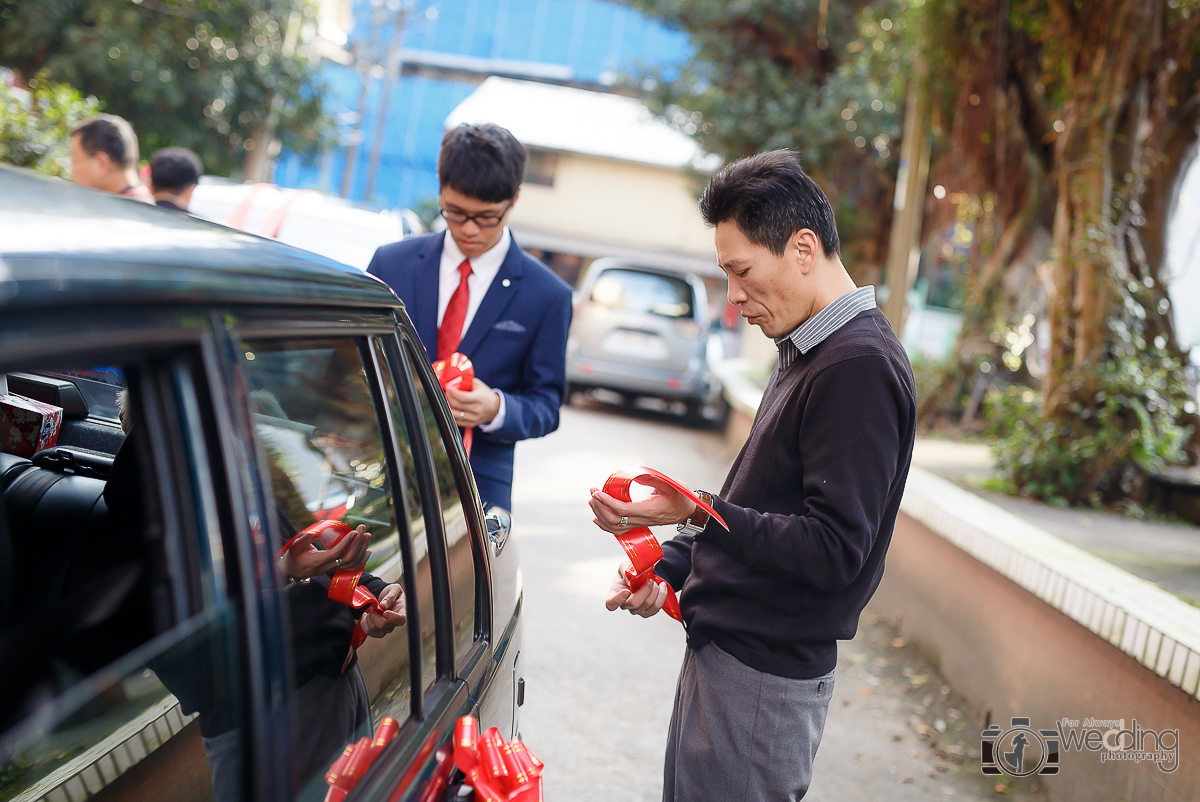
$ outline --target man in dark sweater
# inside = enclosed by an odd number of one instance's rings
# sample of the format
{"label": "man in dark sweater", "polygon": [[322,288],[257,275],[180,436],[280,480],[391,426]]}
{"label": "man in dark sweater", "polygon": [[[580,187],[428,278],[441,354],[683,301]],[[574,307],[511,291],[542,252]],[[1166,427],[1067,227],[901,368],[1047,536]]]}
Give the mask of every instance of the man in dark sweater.
{"label": "man in dark sweater", "polygon": [[[664,801],[801,799],[807,790],[833,687],[838,640],[853,638],[861,611],[879,583],[911,459],[915,424],[915,395],[910,363],[889,324],[876,306],[873,287],[857,288],[839,259],[839,242],[830,202],[788,151],[773,151],[729,164],[713,177],[701,200],[701,212],[715,231],[717,258],[729,281],[728,298],[749,322],[777,341],[780,361],[768,384],[748,438],[712,506],[730,526],[728,532],[683,495],[662,484],[647,500],[625,503],[594,489],[590,502],[600,528],[618,534],[639,526],[677,524],[681,535],[666,543],[656,571],[678,594],[689,637],[667,746]],[[633,594],[619,570],[606,605],[647,617],[657,613],[666,599],[666,587],[650,582]]]}

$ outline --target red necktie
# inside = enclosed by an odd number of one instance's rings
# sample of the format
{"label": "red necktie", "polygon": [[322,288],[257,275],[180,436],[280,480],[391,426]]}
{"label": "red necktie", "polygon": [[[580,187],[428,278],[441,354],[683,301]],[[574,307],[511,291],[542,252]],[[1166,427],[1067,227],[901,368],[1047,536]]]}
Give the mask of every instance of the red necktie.
{"label": "red necktie", "polygon": [[472,272],[469,260],[465,259],[458,267],[461,277],[459,285],[449,299],[438,333],[437,358],[441,360],[447,359],[456,352],[461,341],[463,324],[466,316],[469,298],[468,278]]}

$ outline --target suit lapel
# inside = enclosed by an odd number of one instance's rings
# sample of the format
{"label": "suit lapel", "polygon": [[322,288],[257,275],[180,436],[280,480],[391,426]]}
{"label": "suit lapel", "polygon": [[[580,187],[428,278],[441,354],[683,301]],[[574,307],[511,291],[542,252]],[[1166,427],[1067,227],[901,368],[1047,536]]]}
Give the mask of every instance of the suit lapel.
{"label": "suit lapel", "polygon": [[430,243],[420,250],[418,263],[413,273],[414,304],[409,313],[430,361],[436,360],[437,346],[437,317],[440,276],[440,263],[444,241],[444,235],[430,238]]}
{"label": "suit lapel", "polygon": [[459,352],[471,357],[486,335],[495,324],[516,295],[521,277],[524,256],[514,238],[510,243],[508,252],[481,303],[472,321],[459,346]]}

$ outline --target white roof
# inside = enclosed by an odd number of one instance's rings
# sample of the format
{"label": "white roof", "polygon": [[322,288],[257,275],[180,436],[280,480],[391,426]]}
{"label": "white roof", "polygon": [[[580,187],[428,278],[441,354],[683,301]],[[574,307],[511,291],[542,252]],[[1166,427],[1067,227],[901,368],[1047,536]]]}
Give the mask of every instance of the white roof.
{"label": "white roof", "polygon": [[654,116],[640,100],[620,95],[492,76],[488,78],[446,118],[445,126],[451,128],[463,123],[494,123],[506,128],[525,146],[537,147],[673,168],[691,167],[712,172],[720,163],[720,158],[703,152],[689,136]]}

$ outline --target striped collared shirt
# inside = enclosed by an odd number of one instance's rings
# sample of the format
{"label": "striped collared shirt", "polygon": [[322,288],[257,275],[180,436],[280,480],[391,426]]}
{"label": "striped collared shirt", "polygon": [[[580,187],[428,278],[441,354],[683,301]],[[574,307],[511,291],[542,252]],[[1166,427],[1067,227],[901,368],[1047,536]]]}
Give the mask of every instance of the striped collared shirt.
{"label": "striped collared shirt", "polygon": [[780,370],[786,369],[799,355],[804,354],[819,344],[861,312],[877,307],[874,286],[868,285],[854,290],[841,296],[815,314],[786,336],[775,340],[779,353],[779,364]]}

